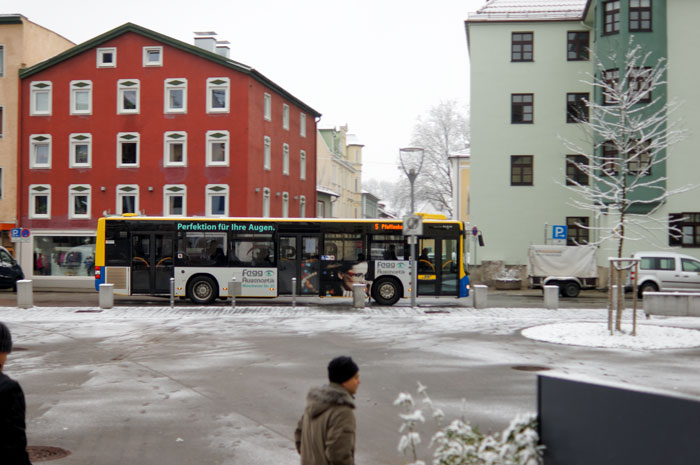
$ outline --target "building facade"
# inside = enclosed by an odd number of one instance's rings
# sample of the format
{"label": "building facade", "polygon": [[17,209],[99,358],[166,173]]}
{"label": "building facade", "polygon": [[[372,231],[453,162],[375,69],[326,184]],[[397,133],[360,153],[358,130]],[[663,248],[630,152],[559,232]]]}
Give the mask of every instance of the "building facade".
{"label": "building facade", "polygon": [[317,162],[318,166],[318,184],[319,188],[340,194],[332,203],[332,211],[329,217],[336,218],[362,218],[362,150],[363,146],[358,140],[357,136],[348,133],[348,126],[319,129],[317,138],[318,144]]}
{"label": "building facade", "polygon": [[19,112],[19,69],[36,64],[75,45],[61,36],[30,21],[24,15],[0,15],[0,244],[9,248],[15,248],[7,231],[18,225],[17,206],[17,169],[18,131],[17,116]]}
{"label": "building facade", "polygon": [[[299,217],[314,216],[312,208],[316,203],[316,120],[320,114],[253,69],[215,52],[215,39],[198,40],[200,46],[192,46],[133,24],[126,24],[21,72],[21,96],[19,164],[19,219],[21,226],[32,230],[33,241],[22,258],[23,269],[33,269],[38,283],[58,284],[66,277],[91,275],[89,247],[93,245],[97,218],[109,215],[136,214],[152,216],[236,216]],[[79,251],[81,260],[79,267],[67,261],[72,252],[74,262]]]}
{"label": "building facade", "polygon": [[[612,228],[619,216],[602,208],[598,213],[574,207],[575,193],[565,187],[571,177],[580,175],[572,166],[574,158],[590,156],[596,143],[576,116],[586,111],[585,100],[602,102],[603,96],[590,83],[595,75],[600,78],[601,68],[607,73],[624,66],[619,59],[629,47],[630,39],[651,54],[651,64],[659,58],[668,59],[668,85],[654,90],[662,102],[676,99],[686,102],[677,114],[688,128],[696,127],[698,116],[691,110],[700,95],[686,79],[698,68],[684,39],[693,31],[687,18],[700,11],[700,6],[693,1],[639,0],[590,0],[514,2],[491,0],[465,21],[471,67],[471,175],[469,208],[470,220],[483,234],[485,245],[478,250],[481,261],[500,261],[514,265],[526,264],[528,245],[551,243],[553,225],[568,225],[567,243],[599,241],[599,228]],[[700,257],[700,190],[695,190],[667,199],[654,213],[666,226],[641,232],[639,241],[626,241],[623,255],[628,256],[637,251],[682,246],[683,252]],[[691,174],[700,164],[693,148],[698,136],[691,134],[685,141],[670,148],[668,161],[648,177],[651,183],[663,178],[667,189],[696,183]],[[668,218],[683,218],[683,237],[676,240],[671,239]],[[607,266],[607,257],[616,254],[613,242],[602,243],[598,257],[600,266]],[[569,143],[582,147],[581,151],[572,151]],[[611,59],[612,54],[617,54],[618,63]]]}

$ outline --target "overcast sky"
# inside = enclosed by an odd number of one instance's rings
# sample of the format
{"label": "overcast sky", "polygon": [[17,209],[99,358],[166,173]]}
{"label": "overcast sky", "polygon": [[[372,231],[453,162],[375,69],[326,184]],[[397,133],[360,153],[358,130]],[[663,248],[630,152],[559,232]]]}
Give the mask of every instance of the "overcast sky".
{"label": "overcast sky", "polygon": [[408,145],[416,118],[441,101],[454,99],[467,104],[469,100],[469,66],[464,23],[468,13],[479,8],[486,0],[358,0],[341,2],[333,0],[231,0],[217,3],[188,0],[124,0],[106,3],[71,0],[2,0],[2,13],[19,13],[79,44],[128,21],[183,41],[193,44],[193,31],[216,31],[219,39],[231,41],[231,58],[254,68],[321,113],[320,127],[347,125],[364,145],[364,178],[387,179],[399,176],[396,162],[399,147]]}

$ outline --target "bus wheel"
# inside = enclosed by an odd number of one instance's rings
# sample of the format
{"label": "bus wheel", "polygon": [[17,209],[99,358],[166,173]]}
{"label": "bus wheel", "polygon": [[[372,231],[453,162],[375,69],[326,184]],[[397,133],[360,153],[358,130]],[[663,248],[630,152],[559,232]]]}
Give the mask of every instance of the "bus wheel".
{"label": "bus wheel", "polygon": [[400,291],[400,287],[396,280],[392,278],[380,278],[373,283],[372,290],[372,297],[379,305],[393,305],[398,301],[401,295]]}
{"label": "bus wheel", "polygon": [[196,276],[189,281],[187,295],[194,304],[201,305],[206,305],[211,303],[216,299],[218,292],[216,292],[217,287],[213,279],[207,276]]}

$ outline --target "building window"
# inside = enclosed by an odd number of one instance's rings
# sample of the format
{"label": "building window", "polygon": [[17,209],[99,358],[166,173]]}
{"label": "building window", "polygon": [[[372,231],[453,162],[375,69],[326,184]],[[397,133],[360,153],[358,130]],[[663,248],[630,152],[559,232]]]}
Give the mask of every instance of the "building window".
{"label": "building window", "polygon": [[289,122],[290,116],[290,109],[289,105],[285,104],[283,104],[283,119],[282,117],[283,123],[283,129],[285,130],[289,130],[290,124],[290,120]]}
{"label": "building window", "polygon": [[165,185],[163,189],[163,216],[186,216],[187,212],[186,205],[186,185]]}
{"label": "building window", "polygon": [[306,180],[306,153],[303,149],[300,152],[300,179],[302,180]]}
{"label": "building window", "polygon": [[140,83],[138,79],[122,79],[118,81],[118,114],[139,114],[140,92]]}
{"label": "building window", "polygon": [[511,186],[533,186],[533,155],[515,155],[511,157]]}
{"label": "building window", "polygon": [[531,32],[512,32],[511,53],[511,62],[529,62],[533,61],[533,40],[534,34]]}
{"label": "building window", "polygon": [[606,141],[602,144],[601,175],[605,176],[614,177],[618,176],[619,172],[619,152],[616,145],[613,141]]}
{"label": "building window", "polygon": [[206,216],[228,216],[229,204],[229,186],[225,184],[211,184],[206,186]]}
{"label": "building window", "polygon": [[92,113],[92,81],[86,80],[81,81],[71,81],[70,86],[70,114],[75,115],[88,115]]}
{"label": "building window", "polygon": [[283,192],[282,195],[282,217],[285,218],[289,217],[289,196],[288,192]]}
{"label": "building window", "polygon": [[589,177],[587,168],[589,164],[589,160],[587,156],[583,155],[566,155],[566,185],[576,185],[585,186],[589,185]]}
{"label": "building window", "polygon": [[1,166],[0,168],[0,199],[3,199],[4,197],[4,170]]}
{"label": "building window", "polygon": [[589,217],[566,217],[567,231],[567,245],[571,246],[588,244],[589,240]]}
{"label": "building window", "polygon": [[306,216],[306,197],[303,195],[300,196],[300,201],[299,206],[300,208],[299,213],[299,217],[301,218],[305,218]]}
{"label": "building window", "polygon": [[117,48],[98,48],[96,54],[97,52],[97,68],[116,68],[117,59]]}
{"label": "building window", "polygon": [[29,218],[34,219],[50,219],[51,215],[51,186],[43,184],[39,185],[34,184],[29,186]]}
{"label": "building window", "polygon": [[223,77],[219,78],[207,78],[207,113],[229,113],[229,93],[230,83],[229,78]]}
{"label": "building window", "polygon": [[647,176],[651,174],[651,155],[648,147],[651,145],[651,141],[640,142],[635,140],[632,141],[632,146],[628,152],[627,167],[628,174],[638,176]]}
{"label": "building window", "polygon": [[325,216],[325,203],[322,201],[318,200],[317,203],[317,218],[324,218]]}
{"label": "building window", "polygon": [[271,110],[272,108],[271,95],[267,93],[264,93],[264,119],[267,121],[271,121]]}
{"label": "building window", "polygon": [[117,138],[117,167],[139,167],[139,139],[140,141],[139,133],[118,133]]}
{"label": "building window", "polygon": [[634,68],[630,70],[629,86],[633,96],[638,99],[638,102],[643,103],[649,103],[652,99],[652,78],[653,69],[650,67],[640,67],[638,68]]}
{"label": "building window", "polygon": [[77,185],[69,185],[69,219],[89,219],[91,216],[91,186],[86,184],[81,184]]}
{"label": "building window", "polygon": [[183,78],[165,79],[164,113],[178,113],[183,114],[187,112],[187,79]]}
{"label": "building window", "polygon": [[52,107],[52,83],[49,81],[35,81],[30,83],[30,115],[35,116],[42,116],[51,115]]}
{"label": "building window", "polygon": [[118,215],[126,213],[138,213],[139,205],[139,185],[117,185],[116,192],[117,190],[117,201],[116,210]]}
{"label": "building window", "polygon": [[146,67],[163,66],[163,46],[149,46],[147,47],[143,47],[143,66]]}
{"label": "building window", "polygon": [[630,32],[652,31],[652,9],[651,0],[630,0],[629,11],[629,28]]}
{"label": "building window", "polygon": [[602,93],[604,105],[612,105],[618,103],[619,75],[619,69],[611,69],[603,71],[603,86]]}
{"label": "building window", "polygon": [[589,97],[589,93],[567,93],[566,114],[566,123],[574,123],[587,122],[589,119],[589,110],[587,104]]}
{"label": "building window", "polygon": [[511,123],[516,124],[532,124],[534,119],[534,94],[511,94]]}
{"label": "building window", "polygon": [[269,136],[265,136],[264,139],[264,169],[269,171],[270,169],[271,171],[271,139]]}
{"label": "building window", "polygon": [[683,213],[673,213],[669,215],[669,246],[695,247],[700,247],[700,212],[687,212]]}
{"label": "building window", "polygon": [[164,133],[164,166],[187,166],[187,133],[182,131],[170,131]]}
{"label": "building window", "polygon": [[90,133],[75,133],[69,135],[69,168],[91,168],[91,158],[92,138]]}
{"label": "building window", "polygon": [[207,131],[206,136],[207,145],[206,150],[207,159],[206,160],[206,166],[229,166],[229,132],[222,130],[216,130],[214,131]]}
{"label": "building window", "polygon": [[271,192],[269,188],[265,187],[263,190],[263,194],[262,213],[262,217],[270,217],[270,210]]}
{"label": "building window", "polygon": [[283,168],[282,166],[283,175],[287,175],[288,176],[290,172],[290,168],[289,166],[290,162],[289,157],[289,145],[285,143],[284,145],[283,143]]}
{"label": "building window", "polygon": [[0,45],[0,77],[4,77],[5,71],[5,59],[4,61],[5,53],[5,49],[4,45]]}
{"label": "building window", "polygon": [[47,134],[30,135],[30,168],[51,168],[51,135]]}
{"label": "building window", "polygon": [[589,61],[589,47],[590,35],[588,31],[569,31],[567,34],[567,61]]}
{"label": "building window", "polygon": [[4,106],[0,105],[0,138],[1,140],[4,136]]}
{"label": "building window", "polygon": [[620,28],[620,0],[616,0],[614,1],[609,1],[603,2],[603,25],[604,23],[603,35],[615,34],[619,32]]}
{"label": "building window", "polygon": [[300,137],[305,138],[306,136],[306,114],[302,112],[301,114],[300,112]]}

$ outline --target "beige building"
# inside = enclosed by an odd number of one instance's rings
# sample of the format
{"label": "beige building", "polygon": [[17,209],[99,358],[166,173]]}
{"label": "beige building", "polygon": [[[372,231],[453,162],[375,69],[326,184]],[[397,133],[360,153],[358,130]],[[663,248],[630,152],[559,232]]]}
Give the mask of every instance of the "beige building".
{"label": "beige building", "polygon": [[362,162],[362,150],[363,146],[354,134],[348,134],[348,128],[347,125],[336,128],[318,129],[317,134],[317,190],[333,192],[339,194],[330,205],[330,212],[326,210],[324,216],[334,218],[362,218],[362,182],[361,178]]}
{"label": "beige building", "polygon": [[17,194],[16,187],[17,173],[18,133],[17,120],[19,100],[18,92],[19,86],[19,70],[36,64],[72,47],[74,43],[51,31],[30,21],[22,15],[14,14],[12,15],[0,15],[0,218],[1,244],[10,247],[9,229],[19,226],[17,222]]}

